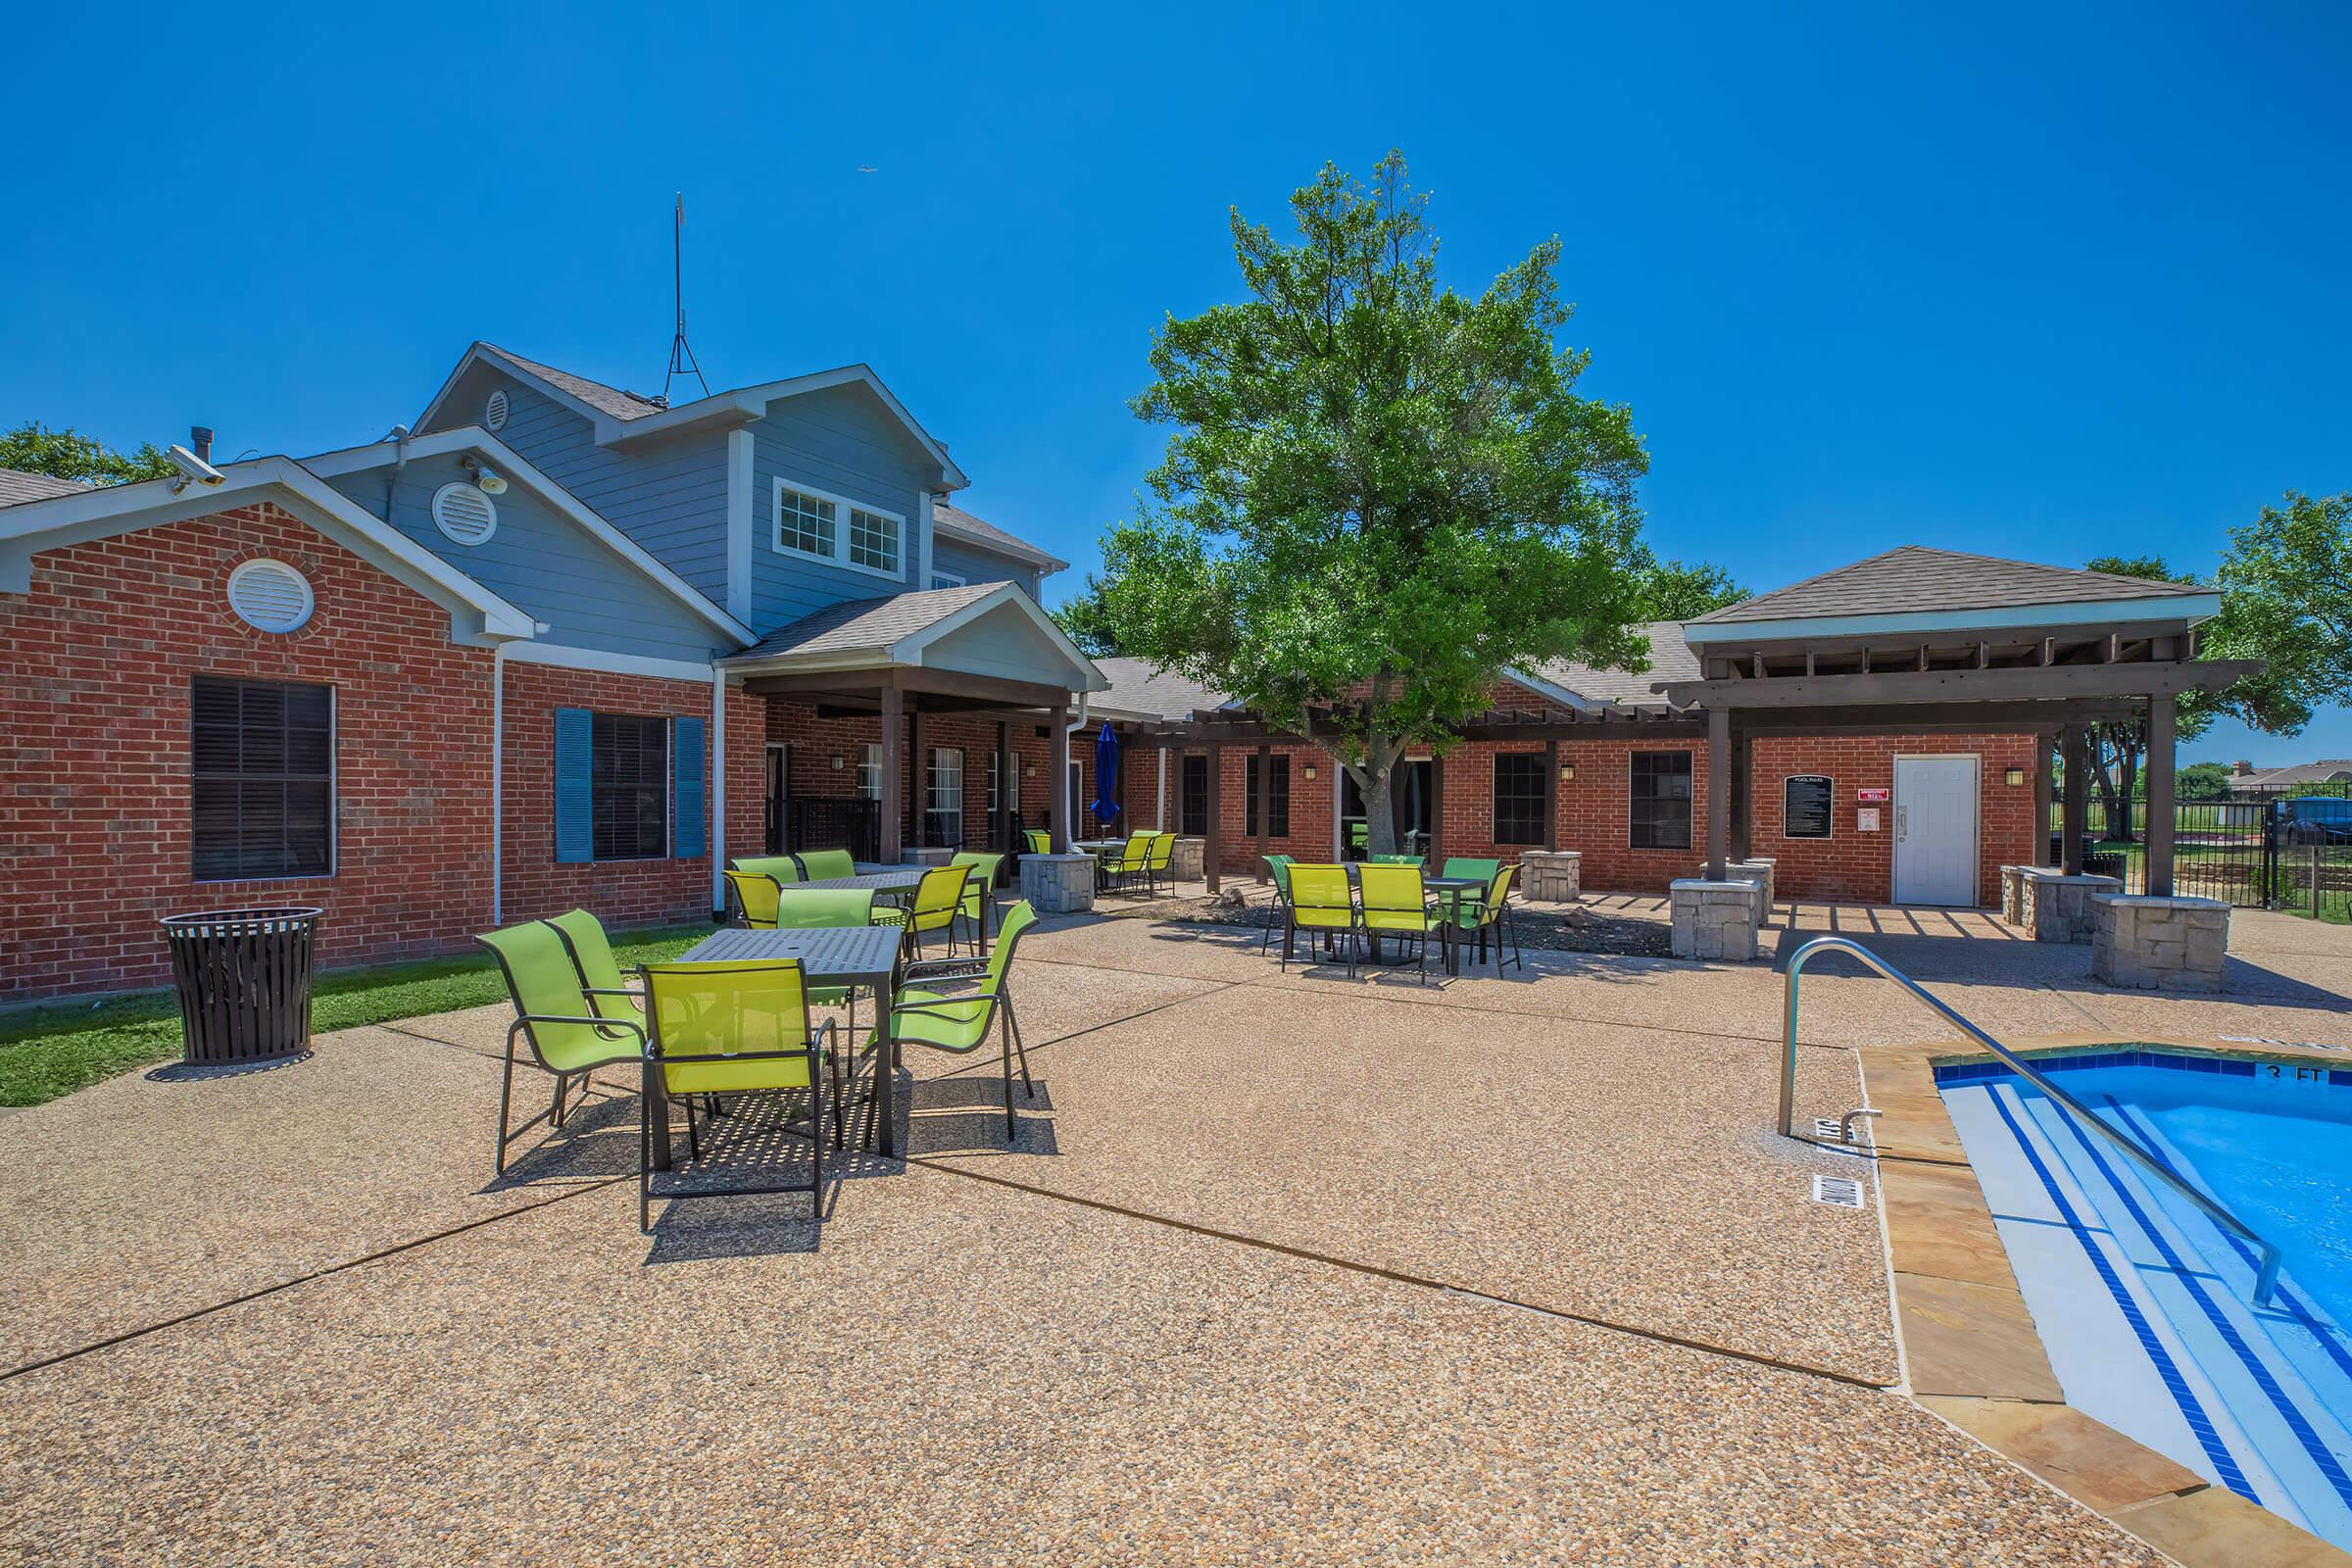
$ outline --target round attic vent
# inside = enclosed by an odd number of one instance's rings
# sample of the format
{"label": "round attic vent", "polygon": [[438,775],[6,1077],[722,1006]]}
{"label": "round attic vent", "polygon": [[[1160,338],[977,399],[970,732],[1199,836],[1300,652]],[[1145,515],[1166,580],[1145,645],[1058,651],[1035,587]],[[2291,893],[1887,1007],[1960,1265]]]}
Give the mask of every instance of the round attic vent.
{"label": "round attic vent", "polygon": [[265,559],[246,562],[231,571],[227,584],[227,599],[233,612],[250,625],[267,633],[281,634],[296,630],[310,619],[315,608],[313,589],[300,571],[282,562]]}
{"label": "round attic vent", "polygon": [[485,415],[485,427],[494,432],[502,429],[508,418],[510,408],[508,392],[503,389],[493,390],[488,400]]}
{"label": "round attic vent", "polygon": [[470,483],[455,482],[440,487],[431,503],[431,514],[439,529],[455,543],[470,546],[484,543],[495,531],[498,519],[495,504],[479,489]]}

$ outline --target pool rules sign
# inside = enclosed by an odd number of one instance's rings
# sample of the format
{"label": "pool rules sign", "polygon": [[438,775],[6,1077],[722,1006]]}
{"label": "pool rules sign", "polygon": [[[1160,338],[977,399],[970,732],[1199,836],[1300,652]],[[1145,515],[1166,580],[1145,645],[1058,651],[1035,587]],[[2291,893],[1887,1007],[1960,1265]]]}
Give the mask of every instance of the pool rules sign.
{"label": "pool rules sign", "polygon": [[1832,835],[1835,792],[1833,779],[1826,775],[1800,774],[1786,776],[1784,783],[1784,805],[1783,835],[1790,839],[1829,839]]}

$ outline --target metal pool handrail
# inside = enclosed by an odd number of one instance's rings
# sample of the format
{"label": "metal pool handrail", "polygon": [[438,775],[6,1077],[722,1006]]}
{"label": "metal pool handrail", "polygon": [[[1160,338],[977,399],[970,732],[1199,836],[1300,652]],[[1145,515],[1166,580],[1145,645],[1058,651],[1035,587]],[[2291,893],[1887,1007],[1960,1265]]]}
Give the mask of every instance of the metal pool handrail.
{"label": "metal pool handrail", "polygon": [[2081,1124],[2098,1134],[2178,1194],[2196,1205],[2219,1225],[2244,1239],[2260,1251],[2261,1263],[2252,1300],[2259,1307],[2271,1304],[2282,1259],[2280,1250],[2209,1196],[2175,1173],[2135,1140],[2107,1123],[1975,1024],[1876,955],[1851,940],[1833,936],[1811,939],[1796,950],[1788,964],[1785,1000],[1785,1048],[1779,1106],[1779,1133],[1792,1136],[1800,975],[1806,963],[1817,952],[1834,951],[1847,953],[1910,992],[2073,1116]]}

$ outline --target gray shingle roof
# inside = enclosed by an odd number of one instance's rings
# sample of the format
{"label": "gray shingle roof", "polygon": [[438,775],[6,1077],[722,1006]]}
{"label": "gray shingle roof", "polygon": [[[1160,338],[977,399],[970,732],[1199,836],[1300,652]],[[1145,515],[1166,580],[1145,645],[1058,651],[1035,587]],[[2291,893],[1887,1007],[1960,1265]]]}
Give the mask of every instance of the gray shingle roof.
{"label": "gray shingle roof", "polygon": [[650,416],[662,411],[662,405],[650,398],[553,368],[497,346],[485,344],[499,354],[543,379],[608,415],[625,420]]}
{"label": "gray shingle roof", "polygon": [[2168,597],[2202,591],[2193,586],[1979,556],[1918,546],[1905,546],[1698,616],[1692,624],[1790,619],[1820,616],[2002,609],[2065,603]]}
{"label": "gray shingle roof", "polygon": [[2259,788],[2278,788],[2300,784],[2333,781],[2352,778],[2352,759],[2327,760],[2262,770],[2232,779],[2234,785]]}
{"label": "gray shingle roof", "polygon": [[1542,679],[1594,703],[1613,704],[1661,705],[1665,698],[1650,689],[1654,681],[1698,679],[1700,663],[1684,639],[1678,622],[1660,621],[1639,628],[1649,641],[1649,670],[1638,673],[1600,668],[1569,661],[1553,661],[1531,671]]}
{"label": "gray shingle roof", "polygon": [[957,532],[986,548],[992,548],[1042,564],[1052,563],[1051,569],[1059,570],[1069,564],[1049,553],[958,508],[940,502],[933,505],[934,523]]}
{"label": "gray shingle roof", "polygon": [[1188,719],[1196,711],[1223,707],[1229,700],[1226,695],[1185,677],[1133,658],[1107,657],[1093,661],[1111,685],[1089,700],[1092,709],[1118,713],[1139,713],[1160,718]]}
{"label": "gray shingle roof", "polygon": [[1005,586],[995,582],[840,602],[772,631],[735,658],[750,660],[781,656],[879,652]]}
{"label": "gray shingle roof", "polygon": [[78,481],[59,478],[45,474],[0,467],[0,508],[80,492],[92,488]]}

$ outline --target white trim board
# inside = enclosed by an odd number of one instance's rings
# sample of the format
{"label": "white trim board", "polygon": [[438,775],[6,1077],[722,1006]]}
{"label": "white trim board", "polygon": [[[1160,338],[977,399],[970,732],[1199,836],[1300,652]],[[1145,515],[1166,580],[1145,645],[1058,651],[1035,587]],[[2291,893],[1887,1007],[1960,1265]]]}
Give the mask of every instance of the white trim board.
{"label": "white trim board", "polygon": [[625,674],[687,681],[703,685],[711,685],[718,668],[712,663],[665,660],[553,643],[529,643],[508,648],[507,662],[585,671]]}
{"label": "white trim board", "polygon": [[[778,472],[772,478],[770,495],[769,547],[778,555],[872,576],[906,587],[906,570],[910,553],[909,523],[906,515],[883,507],[860,502]],[[824,555],[784,543],[782,525],[782,495],[787,491],[834,506],[834,554]],[[898,526],[898,570],[889,571],[856,562],[850,556],[851,512],[855,511],[891,520]]]}

